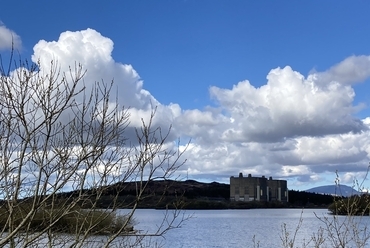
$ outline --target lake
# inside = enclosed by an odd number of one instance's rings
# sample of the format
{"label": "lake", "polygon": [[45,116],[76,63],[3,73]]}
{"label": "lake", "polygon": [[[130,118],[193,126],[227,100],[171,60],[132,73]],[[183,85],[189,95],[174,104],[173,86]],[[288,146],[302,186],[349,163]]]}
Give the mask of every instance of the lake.
{"label": "lake", "polygon": [[[288,240],[292,239],[297,228],[299,226],[295,239],[294,247],[317,247],[323,248],[342,247],[370,247],[370,245],[358,243],[369,236],[370,216],[357,217],[337,216],[329,215],[326,209],[252,209],[248,210],[182,210],[185,216],[193,216],[178,228],[170,230],[162,237],[146,237],[142,243],[145,246],[134,244],[138,237],[118,237],[109,247],[125,247],[129,243],[134,245],[128,247],[146,247],[183,248],[225,248],[229,247],[236,248],[264,248],[291,247],[282,243],[281,237],[285,236],[282,231],[284,226],[289,234]],[[138,209],[135,213],[135,219],[134,228],[141,234],[154,232],[163,222],[166,210]],[[52,241],[54,247],[64,247],[73,243],[74,236],[64,235],[55,235]],[[82,247],[95,248],[100,248],[109,236],[90,236],[87,241]],[[319,246],[315,246],[313,241],[306,245],[314,233],[317,240],[321,240],[317,233],[323,227],[325,239]],[[338,238],[329,240],[328,229],[333,233],[338,230],[340,240],[348,242],[343,246],[338,245]],[[43,236],[31,247],[46,247],[48,239]],[[122,209],[117,214],[124,214],[130,211]],[[166,213],[170,216],[174,213],[170,210]],[[21,247],[20,243],[17,247]]]}
{"label": "lake", "polygon": [[[283,247],[281,239],[284,222],[292,238],[302,216],[302,221],[301,226],[298,230],[294,247],[302,247],[302,243],[307,243],[315,232],[316,235],[320,227],[325,227],[325,224],[316,217],[328,218],[329,222],[333,220],[334,216],[328,214],[327,209],[251,209],[249,210],[186,210],[185,214],[189,214],[193,217],[185,222],[181,228],[171,230],[162,238],[155,238],[154,241],[158,242],[164,247],[178,248],[195,247],[211,247],[215,248],[234,247],[264,247],[268,248],[275,247]],[[165,211],[159,210],[139,209],[135,214],[137,223],[135,229],[153,231],[162,221]],[[351,227],[346,231],[351,232],[356,228],[360,229],[365,225],[369,225],[369,217],[351,217],[339,216],[336,223],[348,222],[355,223],[356,227]],[[319,247],[334,247],[334,245],[327,240]],[[314,247],[313,241],[306,247]],[[367,236],[369,232],[365,229]],[[352,245],[348,245],[345,247],[352,247]],[[354,244],[352,240],[350,244]]]}

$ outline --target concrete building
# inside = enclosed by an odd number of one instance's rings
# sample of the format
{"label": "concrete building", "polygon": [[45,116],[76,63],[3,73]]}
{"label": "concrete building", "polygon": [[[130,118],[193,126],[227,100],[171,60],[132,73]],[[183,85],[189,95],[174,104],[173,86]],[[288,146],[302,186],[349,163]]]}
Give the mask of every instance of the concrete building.
{"label": "concrete building", "polygon": [[287,180],[273,180],[271,176],[268,180],[265,176],[259,177],[252,177],[251,173],[247,177],[243,177],[243,173],[239,173],[239,177],[230,176],[230,200],[235,201],[277,201],[288,202],[288,195]]}

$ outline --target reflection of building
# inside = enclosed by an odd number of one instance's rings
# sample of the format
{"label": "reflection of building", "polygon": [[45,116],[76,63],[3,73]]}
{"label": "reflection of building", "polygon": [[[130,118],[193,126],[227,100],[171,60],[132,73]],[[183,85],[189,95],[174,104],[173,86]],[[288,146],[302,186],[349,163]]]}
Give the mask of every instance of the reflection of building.
{"label": "reflection of building", "polygon": [[252,177],[250,173],[247,177],[243,177],[243,173],[239,173],[239,177],[230,176],[230,199],[233,201],[279,201],[288,202],[288,195],[287,180],[273,180],[271,176],[268,180],[265,176],[259,177]]}

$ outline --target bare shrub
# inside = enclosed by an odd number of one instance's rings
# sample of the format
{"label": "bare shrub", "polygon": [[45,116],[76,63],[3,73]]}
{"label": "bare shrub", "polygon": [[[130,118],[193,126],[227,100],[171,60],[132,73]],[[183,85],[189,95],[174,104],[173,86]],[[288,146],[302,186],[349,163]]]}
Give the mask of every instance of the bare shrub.
{"label": "bare shrub", "polygon": [[[184,151],[179,149],[179,144],[167,141],[171,126],[166,131],[152,123],[157,109],[153,108],[151,114],[147,120],[142,119],[142,127],[134,129],[130,126],[130,112],[116,101],[112,103],[111,98],[113,83],[95,82],[90,90],[83,81],[85,73],[81,65],[76,65],[67,72],[61,72],[57,63],[52,60],[49,72],[42,71],[41,63],[29,65],[22,62],[12,70],[0,70],[0,183],[1,215],[0,246],[15,247],[37,246],[43,242],[45,246],[71,247],[92,246],[92,242],[97,242],[97,247],[109,247],[117,239],[116,247],[139,246],[145,237],[162,235],[171,229],[179,226],[186,219],[176,208],[173,213],[165,215],[161,228],[153,233],[131,233],[134,213],[149,183],[154,180],[164,180],[173,178],[174,174],[183,163],[180,159]],[[125,198],[122,194],[128,182],[136,184],[135,197]],[[131,208],[130,212],[123,217],[116,214],[117,208]],[[90,236],[96,234],[106,234],[100,241]],[[58,231],[69,233],[58,238]],[[130,235],[130,239],[123,239],[121,235]]]}
{"label": "bare shrub", "polygon": [[[303,222],[302,215],[295,229],[293,237],[287,229],[285,223],[282,227],[282,232],[281,236],[282,243],[282,247],[286,248],[301,247],[312,247],[319,248],[323,247],[346,248],[350,248],[354,247],[361,248],[368,247],[368,243],[370,236],[369,228],[368,227],[370,223],[369,211],[370,207],[369,202],[369,195],[365,193],[361,195],[354,195],[347,198],[341,196],[340,187],[340,178],[337,171],[335,184],[336,183],[338,191],[335,195],[334,203],[329,207],[330,215],[319,216],[315,214],[317,219],[322,223],[318,230],[313,230],[312,236],[305,242],[298,245],[296,241],[296,236],[299,232]],[[360,192],[364,191],[364,184],[369,170],[369,166],[366,175],[361,182],[354,180],[352,188]]]}

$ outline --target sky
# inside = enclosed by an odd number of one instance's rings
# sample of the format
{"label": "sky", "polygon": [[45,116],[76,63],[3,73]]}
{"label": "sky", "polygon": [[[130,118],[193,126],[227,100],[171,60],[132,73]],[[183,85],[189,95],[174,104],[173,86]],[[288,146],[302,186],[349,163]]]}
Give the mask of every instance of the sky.
{"label": "sky", "polygon": [[[187,178],[205,182],[229,183],[229,177],[242,173],[288,180],[289,189],[303,190],[317,186],[334,184],[338,172],[340,183],[351,186],[356,180],[360,182],[366,177],[370,156],[370,94],[370,1],[263,1],[225,0],[95,1],[23,1],[0,2],[0,52],[4,65],[9,57],[12,41],[19,57],[33,62],[40,60],[46,67],[50,60],[56,60],[65,69],[79,61],[87,71],[85,81],[115,80],[120,104],[130,107],[132,125],[138,124],[142,114],[148,113],[153,105],[158,106],[157,123],[164,127],[173,126],[170,139],[192,140],[184,156],[188,160],[178,172]],[[370,189],[370,181],[366,179],[362,187]]]}

